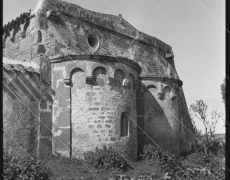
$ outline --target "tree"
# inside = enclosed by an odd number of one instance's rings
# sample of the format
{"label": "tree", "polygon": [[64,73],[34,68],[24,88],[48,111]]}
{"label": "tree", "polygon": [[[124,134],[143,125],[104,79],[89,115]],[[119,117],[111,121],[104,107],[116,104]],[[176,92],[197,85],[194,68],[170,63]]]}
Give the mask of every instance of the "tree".
{"label": "tree", "polygon": [[191,118],[192,125],[194,130],[194,134],[197,140],[200,141],[202,137],[202,131],[196,127],[194,118],[193,117],[193,113],[191,109],[189,109],[189,113]]}
{"label": "tree", "polygon": [[[208,106],[203,100],[199,100],[194,104],[193,104],[190,106],[191,108],[190,112],[192,116],[197,118],[203,123],[205,130],[204,136],[200,136],[200,132],[198,131],[196,127],[195,128],[195,132],[196,136],[201,143],[202,143],[204,152],[207,157],[208,154],[208,147],[214,138],[215,139],[214,133],[215,133],[216,126],[220,118],[221,119],[223,115],[223,113],[222,112],[218,112],[214,110],[211,111],[211,117],[208,117],[208,111],[207,113]],[[194,121],[193,119],[193,123],[194,125]]]}
{"label": "tree", "polygon": [[[223,100],[223,102],[226,106],[226,98],[225,94],[226,84],[226,79],[224,79],[222,84],[220,85],[222,98]],[[224,122],[225,125],[225,117],[223,122]]]}
{"label": "tree", "polygon": [[221,93],[224,105],[225,103],[226,105],[226,98],[225,94],[226,84],[225,79],[224,79],[222,84],[220,85],[221,89]]}

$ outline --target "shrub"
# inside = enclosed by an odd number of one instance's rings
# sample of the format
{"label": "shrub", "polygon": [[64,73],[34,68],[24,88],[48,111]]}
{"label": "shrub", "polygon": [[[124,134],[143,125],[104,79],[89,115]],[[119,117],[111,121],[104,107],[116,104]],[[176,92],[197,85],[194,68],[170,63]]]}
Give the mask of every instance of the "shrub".
{"label": "shrub", "polygon": [[212,153],[212,154],[216,156],[221,149],[222,149],[222,145],[220,141],[215,139],[211,141],[210,141],[207,146],[207,150]]}
{"label": "shrub", "polygon": [[176,159],[176,155],[170,152],[165,152],[156,147],[152,145],[145,145],[143,150],[143,154],[142,157],[145,162],[149,164],[158,164],[164,172],[165,172],[169,173],[167,174],[173,177],[177,177],[179,173],[181,175],[179,176],[184,176],[185,174],[181,164],[181,159],[177,158]]}
{"label": "shrub", "polygon": [[[219,140],[215,139],[213,139],[209,141],[208,142],[206,145],[207,151],[209,155],[215,155],[215,156],[221,151],[219,150],[224,150],[224,148],[222,147],[224,147],[223,143]],[[203,143],[200,141],[195,148],[194,148],[192,152],[205,153]]]}
{"label": "shrub", "polygon": [[96,148],[95,147],[95,151],[89,151],[84,153],[85,162],[91,166],[98,169],[105,169],[107,170],[114,169],[114,168],[119,170],[120,171],[125,171],[131,168],[127,161],[117,152],[111,147],[103,147],[102,149]]}
{"label": "shrub", "polygon": [[158,162],[160,164],[166,164],[171,168],[175,166],[180,165],[180,160],[176,158],[176,155],[170,152],[165,152],[158,148],[152,145],[145,145],[143,150],[143,154],[141,156],[145,161],[151,164],[152,163]]}
{"label": "shrub", "polygon": [[56,165],[68,167],[74,167],[75,170],[82,173],[88,173],[88,169],[85,167],[83,163],[84,163],[83,160],[81,160],[75,157],[70,158],[65,156],[62,156],[60,153],[56,152],[54,153],[49,155],[47,160],[49,161],[49,165],[51,163]]}
{"label": "shrub", "polygon": [[25,180],[28,179],[35,179],[40,180],[45,179],[49,180],[52,175],[52,174],[49,168],[45,167],[42,163],[34,158],[33,159],[30,157],[13,157],[6,153],[3,154],[4,166],[4,174],[3,172],[4,179],[8,180],[21,179]]}

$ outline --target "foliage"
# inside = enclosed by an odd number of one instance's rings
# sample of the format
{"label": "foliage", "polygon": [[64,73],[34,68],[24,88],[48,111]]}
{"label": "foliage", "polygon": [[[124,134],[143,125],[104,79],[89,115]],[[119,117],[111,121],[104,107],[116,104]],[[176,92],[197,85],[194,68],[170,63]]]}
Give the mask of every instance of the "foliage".
{"label": "foliage", "polygon": [[85,162],[91,166],[98,169],[103,169],[107,170],[114,169],[114,168],[119,170],[120,171],[125,171],[131,168],[127,161],[117,152],[111,147],[108,147],[108,148],[104,146],[102,149],[96,148],[95,147],[95,151],[89,151],[84,153]]}
{"label": "foliage", "polygon": [[168,175],[177,177],[179,173],[180,174],[184,176],[185,175],[186,175],[181,165],[181,158],[177,158],[175,154],[170,152],[166,152],[152,145],[145,145],[143,151],[143,153],[142,157],[145,162],[149,164],[158,164],[165,173],[168,173]]}
{"label": "foliage", "polygon": [[[142,154],[143,159],[146,163],[150,165],[154,165],[154,167],[157,163],[162,170],[161,175],[166,172],[165,176],[169,178],[182,179],[189,179],[191,178],[195,180],[205,179],[214,180],[219,178],[222,179],[224,178],[224,170],[220,164],[220,162],[216,157],[216,156],[212,154],[209,156],[205,156],[205,152],[204,154],[203,149],[198,145],[195,147],[193,149],[189,154],[184,157],[176,158],[173,154],[168,152],[164,152],[152,145],[147,145],[144,147],[143,156]],[[219,144],[215,143],[218,141],[213,141],[213,144],[209,146],[213,148],[218,148]],[[216,152],[219,153],[219,151]]]}
{"label": "foliage", "polygon": [[14,157],[6,153],[5,152],[3,156],[4,164],[4,171],[3,175],[6,180],[12,180],[16,179],[20,180],[35,179],[40,180],[45,179],[49,180],[52,174],[49,168],[45,167],[44,164],[43,164],[37,160],[31,157]]}
{"label": "foliage", "polygon": [[65,157],[67,156],[62,156],[60,153],[56,152],[54,154],[50,154],[48,157],[48,160],[54,162],[56,163],[54,164],[60,164],[69,166],[68,165],[74,166],[75,169],[83,173],[88,173],[88,171],[86,167],[84,166],[83,161],[79,159],[74,157],[73,158]]}
{"label": "foliage", "polygon": [[216,153],[216,148],[215,148],[218,143],[215,140],[214,142],[215,137],[214,135],[216,126],[219,120],[222,118],[223,114],[222,112],[218,112],[214,110],[211,111],[211,118],[208,118],[208,113],[207,111],[208,107],[206,103],[203,100],[199,100],[195,102],[197,103],[191,105],[190,108],[191,106],[190,112],[192,116],[198,118],[203,124],[205,129],[205,133],[202,137],[201,134],[201,133],[197,131],[197,128],[195,127],[194,120],[193,122],[195,130],[195,135],[198,140],[202,144],[205,155],[208,155],[209,150],[214,151],[212,152]]}
{"label": "foliage", "polygon": [[222,98],[224,103],[225,105],[226,103],[226,97],[225,90],[226,92],[225,88],[226,90],[226,79],[224,79],[222,84],[220,85]]}
{"label": "foliage", "polygon": [[[90,180],[97,179],[105,180],[111,177],[117,177],[121,172],[118,167],[125,163],[127,167],[129,163],[124,161],[120,154],[113,155],[114,151],[112,148],[104,148],[87,152],[90,157],[86,160],[75,158],[64,157],[57,153],[49,155],[46,161],[46,168],[42,163],[37,161],[40,166],[36,166],[36,163],[32,159],[28,160],[19,160],[19,158],[14,158],[14,160],[8,156],[4,156],[4,171],[5,179],[49,179],[48,175],[40,169],[35,172],[35,167],[45,169],[49,174],[51,179],[58,179],[56,180],[65,179],[73,180],[82,179]],[[217,156],[211,155],[206,157],[202,149],[199,145],[194,148],[191,153],[184,157],[178,158],[173,154],[169,152],[164,152],[152,145],[146,145],[144,148],[143,159],[136,162],[130,162],[135,169],[127,168],[122,174],[137,179],[175,179],[190,180],[190,178],[194,180],[209,180],[224,179],[224,170],[220,163],[224,155],[218,151]],[[98,162],[104,162],[104,165],[98,165]],[[101,171],[102,169],[107,167],[108,171]],[[23,171],[18,168],[22,166],[25,170]],[[53,173],[49,173],[51,169]],[[94,165],[93,161],[97,162]],[[8,172],[14,172],[14,174]],[[6,174],[6,169],[8,170]]]}
{"label": "foliage", "polygon": [[[102,172],[98,169],[93,168],[86,164],[83,159],[80,159],[76,157],[69,158],[69,157],[64,156],[57,152],[53,153],[55,154],[50,154],[46,160],[45,161],[46,166],[50,168],[52,170],[53,174],[52,178],[56,180],[61,180],[65,179],[72,180],[80,180],[78,179],[92,180],[96,179],[107,180],[108,178],[108,173],[106,172]],[[115,174],[117,173],[109,172]]]}

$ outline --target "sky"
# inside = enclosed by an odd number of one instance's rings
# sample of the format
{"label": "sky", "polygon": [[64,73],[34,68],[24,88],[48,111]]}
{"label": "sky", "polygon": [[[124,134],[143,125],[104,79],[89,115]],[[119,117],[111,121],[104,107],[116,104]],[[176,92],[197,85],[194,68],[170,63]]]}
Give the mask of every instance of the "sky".
{"label": "sky", "polygon": [[[80,6],[86,9],[102,13],[115,15],[122,14],[123,18],[133,25],[136,29],[161,40],[172,47],[174,55],[175,65],[180,78],[183,82],[183,87],[188,107],[197,100],[202,99],[208,104],[208,110],[213,110],[224,111],[224,106],[221,95],[220,86],[225,76],[225,31],[225,18],[225,0],[137,0],[64,0]],[[38,0],[3,0],[3,23],[4,25],[24,12],[28,12],[36,7]],[[216,127],[216,133],[225,133],[222,120]],[[204,129],[200,121],[196,120],[197,127],[202,130]]]}

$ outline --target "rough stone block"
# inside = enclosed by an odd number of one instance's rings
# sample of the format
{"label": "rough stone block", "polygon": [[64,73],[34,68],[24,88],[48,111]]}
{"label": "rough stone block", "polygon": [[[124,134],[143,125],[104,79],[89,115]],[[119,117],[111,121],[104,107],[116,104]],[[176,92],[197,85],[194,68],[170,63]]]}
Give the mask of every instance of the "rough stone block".
{"label": "rough stone block", "polygon": [[97,125],[97,128],[102,128],[102,125]]}
{"label": "rough stone block", "polygon": [[116,141],[118,139],[116,137],[112,137],[111,136],[110,141]]}
{"label": "rough stone block", "polygon": [[52,137],[52,113],[50,112],[41,112],[40,117],[40,135],[46,137]]}
{"label": "rough stone block", "polygon": [[94,125],[88,125],[88,128],[92,128],[90,129],[94,128]]}
{"label": "rough stone block", "polygon": [[45,138],[40,138],[39,147],[39,158],[42,159],[46,159],[49,153],[52,153],[52,143],[51,139]]}
{"label": "rough stone block", "polygon": [[107,132],[112,134],[114,131],[112,130],[110,130]]}
{"label": "rough stone block", "polygon": [[92,133],[96,133],[95,134],[100,132],[96,130],[93,130]]}
{"label": "rough stone block", "polygon": [[109,119],[111,120],[107,120],[104,122],[109,123],[113,123],[113,120]]}
{"label": "rough stone block", "polygon": [[111,125],[109,124],[105,124],[106,129],[107,128],[111,128]]}
{"label": "rough stone block", "polygon": [[102,112],[103,111],[107,111],[110,110],[110,107],[101,107]]}
{"label": "rough stone block", "polygon": [[99,110],[99,107],[91,107],[90,106],[89,111],[95,111]]}
{"label": "rough stone block", "polygon": [[101,102],[94,102],[93,105],[96,106],[100,106],[101,104]]}

